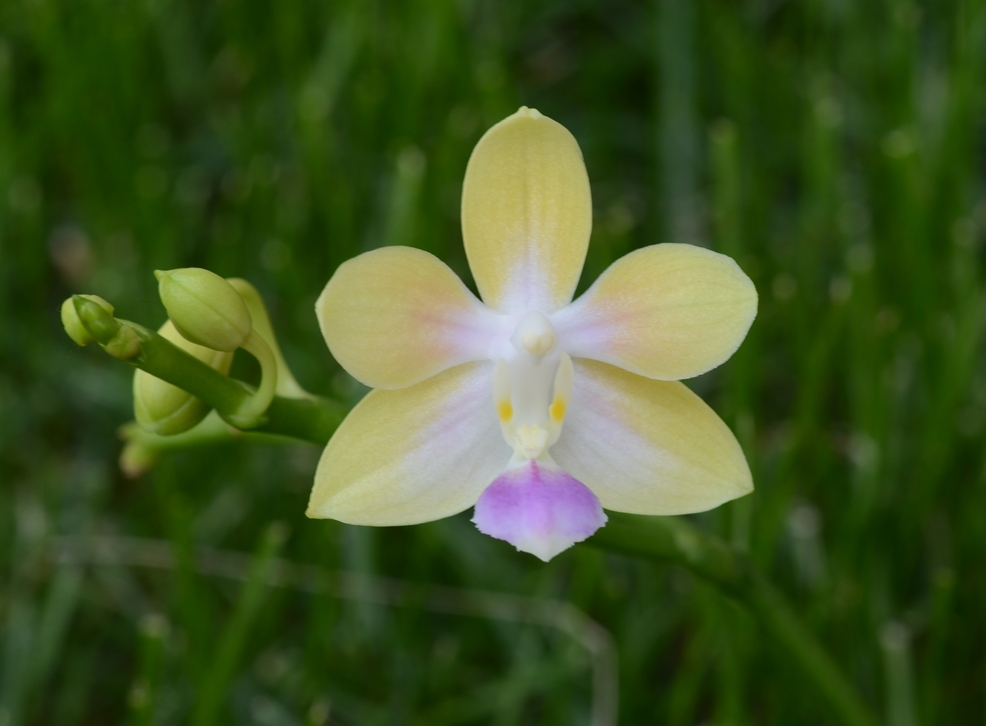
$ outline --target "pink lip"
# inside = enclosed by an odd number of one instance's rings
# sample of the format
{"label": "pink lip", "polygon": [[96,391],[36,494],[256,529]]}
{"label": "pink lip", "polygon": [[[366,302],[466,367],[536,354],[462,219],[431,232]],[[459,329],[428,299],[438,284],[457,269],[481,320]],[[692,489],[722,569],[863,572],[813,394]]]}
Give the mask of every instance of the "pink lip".
{"label": "pink lip", "polygon": [[475,506],[473,521],[482,533],[511,543],[519,550],[531,553],[546,561],[572,545],[589,537],[608,521],[598,499],[587,487],[564,471],[551,465],[540,465],[533,460],[522,467],[508,469],[490,484],[480,497]]}

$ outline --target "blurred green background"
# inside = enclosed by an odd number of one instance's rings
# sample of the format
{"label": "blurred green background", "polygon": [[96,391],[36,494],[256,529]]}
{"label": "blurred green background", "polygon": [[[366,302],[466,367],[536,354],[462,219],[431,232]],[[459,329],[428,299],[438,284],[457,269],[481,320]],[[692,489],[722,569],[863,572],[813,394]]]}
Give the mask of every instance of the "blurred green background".
{"label": "blurred green background", "polygon": [[[484,130],[524,103],[566,124],[582,145],[593,189],[595,226],[582,288],[627,250],[664,241],[700,243],[734,256],[760,289],[760,315],[743,347],[724,367],[690,383],[725,418],[746,449],[758,487],[752,496],[693,519],[748,552],[793,602],[871,707],[891,726],[981,723],[986,715],[986,365],[984,359],[986,4],[981,0],[603,1],[437,0],[266,3],[258,0],[3,0],[0,8],[0,724],[588,724],[593,706],[590,660],[584,648],[556,627],[434,612],[422,598],[404,597],[399,608],[370,603],[372,579],[340,599],[330,590],[261,586],[282,532],[280,556],[297,564],[571,602],[611,633],[618,649],[620,724],[831,724],[824,705],[742,608],[685,572],[578,546],[547,565],[475,532],[466,515],[415,528],[366,529],[304,518],[318,448],[238,444],[168,455],[144,477],[129,481],[119,473],[117,428],[131,418],[130,370],[94,349],[77,349],[61,331],[57,306],[71,292],[97,293],[115,303],[118,315],[155,327],[165,319],[151,270],[195,265],[253,281],[269,304],[287,360],[309,390],[352,403],[363,393],[330,358],[317,329],[312,303],[337,265],[363,250],[404,243],[437,253],[468,280],[458,225],[460,184],[469,152]],[[77,543],[108,536],[155,567],[65,560]],[[233,568],[247,583],[203,572],[202,547],[263,555]]]}

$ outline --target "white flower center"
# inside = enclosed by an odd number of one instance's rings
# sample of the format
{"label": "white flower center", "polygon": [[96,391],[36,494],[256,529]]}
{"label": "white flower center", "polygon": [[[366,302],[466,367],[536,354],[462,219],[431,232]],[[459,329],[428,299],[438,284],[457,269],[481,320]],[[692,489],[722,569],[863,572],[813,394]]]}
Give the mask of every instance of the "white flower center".
{"label": "white flower center", "polygon": [[558,347],[558,337],[550,321],[541,312],[531,311],[521,318],[510,340],[512,348],[505,357],[497,361],[493,375],[493,399],[504,437],[514,450],[514,462],[523,462],[545,456],[548,448],[558,440],[571,396],[573,377],[572,359]]}

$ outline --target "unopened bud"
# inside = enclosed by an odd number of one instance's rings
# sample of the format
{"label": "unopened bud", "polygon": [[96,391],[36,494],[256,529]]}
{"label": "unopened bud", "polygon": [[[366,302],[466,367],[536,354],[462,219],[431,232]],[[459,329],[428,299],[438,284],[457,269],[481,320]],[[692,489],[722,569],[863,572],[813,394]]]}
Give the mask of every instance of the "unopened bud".
{"label": "unopened bud", "polygon": [[77,314],[83,326],[92,336],[98,342],[103,345],[108,343],[120,332],[121,324],[107,310],[98,303],[86,297],[79,295],[73,295],[72,300]]}
{"label": "unopened bud", "polygon": [[123,324],[118,331],[104,346],[104,350],[111,356],[120,360],[130,360],[137,356],[141,351],[141,342],[135,330],[128,325]]}
{"label": "unopened bud", "polygon": [[[137,479],[152,468],[156,463],[159,457],[159,451],[148,445],[138,438],[127,438],[122,449],[119,459],[119,466],[124,475],[130,479]],[[138,427],[131,422],[128,426]]]}
{"label": "unopened bud", "polygon": [[[206,403],[186,391],[140,370],[136,370],[133,385],[135,418],[144,430],[160,435],[168,436],[187,431],[199,423],[208,413],[210,409]],[[170,319],[157,332],[167,340],[199,360],[224,374],[228,373],[234,353],[217,351],[191,342],[180,334]]]}
{"label": "unopened bud", "polygon": [[[75,305],[73,298],[67,298],[61,306],[61,321],[66,332],[73,341],[81,347],[92,343],[95,339],[82,323]],[[96,303],[102,307],[111,317],[114,312],[114,307],[101,297],[94,295],[79,295],[81,297]]]}
{"label": "unopened bud", "polygon": [[161,299],[175,327],[184,338],[199,345],[219,351],[232,352],[243,344],[252,331],[251,315],[243,300],[234,288],[220,276],[202,268],[184,268],[168,271],[156,271]]}

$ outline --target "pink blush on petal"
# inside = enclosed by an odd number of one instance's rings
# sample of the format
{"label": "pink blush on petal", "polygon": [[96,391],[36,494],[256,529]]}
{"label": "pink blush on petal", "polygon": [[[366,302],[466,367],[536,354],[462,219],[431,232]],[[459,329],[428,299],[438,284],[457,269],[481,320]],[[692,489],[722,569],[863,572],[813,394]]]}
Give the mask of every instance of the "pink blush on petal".
{"label": "pink blush on petal", "polygon": [[586,486],[559,468],[544,465],[532,460],[524,466],[507,470],[491,483],[480,497],[475,506],[473,521],[481,532],[514,545],[518,550],[528,552],[546,561],[577,542],[583,541],[606,523],[607,519],[598,499]]}

